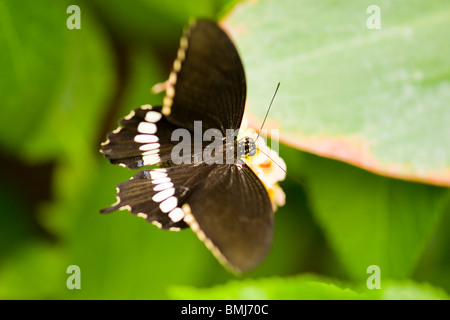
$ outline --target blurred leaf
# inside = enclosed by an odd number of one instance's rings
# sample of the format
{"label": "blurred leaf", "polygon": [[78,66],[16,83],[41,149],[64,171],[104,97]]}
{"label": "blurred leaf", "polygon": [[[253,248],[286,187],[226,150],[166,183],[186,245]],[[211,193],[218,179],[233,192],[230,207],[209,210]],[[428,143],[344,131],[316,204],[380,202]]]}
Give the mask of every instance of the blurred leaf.
{"label": "blurred leaf", "polygon": [[168,288],[169,296],[173,299],[190,299],[194,300],[201,299],[210,300],[223,299],[246,300],[303,299],[315,299],[326,300],[337,299],[341,300],[346,299],[363,299],[364,296],[348,288],[343,288],[317,276],[305,275],[295,277],[285,278],[278,277],[258,279],[248,279],[240,281],[231,281],[223,285],[216,286],[211,288],[199,288],[183,286],[174,286]]}
{"label": "blurred leaf", "polygon": [[99,28],[91,18],[89,9],[84,6],[81,10],[82,21],[80,30],[69,30],[66,25],[68,2],[55,2],[46,0],[42,2],[28,1],[29,7],[13,0],[0,3],[1,25],[0,41],[4,49],[0,55],[0,65],[4,66],[3,75],[0,85],[0,92],[4,98],[3,121],[0,131],[0,142],[16,152],[35,160],[42,158],[72,156],[78,152],[80,145],[84,145],[98,133],[100,117],[107,106],[108,97],[113,89],[114,79],[110,49]]}
{"label": "blurred leaf", "polygon": [[66,289],[66,267],[63,262],[63,254],[60,248],[51,246],[49,244],[41,242],[29,242],[25,245],[16,249],[12,255],[2,262],[0,266],[0,299],[56,299],[59,293]]}
{"label": "blurred leaf", "polygon": [[0,202],[1,206],[0,223],[0,259],[4,258],[4,256],[14,250],[19,246],[23,244],[24,240],[28,238],[33,233],[33,229],[31,225],[27,220],[24,212],[29,209],[23,201],[19,201],[16,190],[2,183],[0,186]]}
{"label": "blurred leaf", "polygon": [[7,0],[0,3],[0,60],[2,68],[2,77],[0,77],[0,93],[2,97],[2,126],[0,126],[0,142],[12,148],[21,148],[23,142],[30,138],[30,132],[37,132],[42,120],[48,116],[51,99],[63,75],[64,52],[63,48],[66,44],[65,35],[65,15],[57,13],[65,12],[62,3],[50,7],[43,2],[27,1],[27,5],[16,1]]}
{"label": "blurred leaf", "polygon": [[183,29],[186,25],[189,19],[201,17],[214,19],[220,9],[230,0],[173,0],[169,1],[149,0],[144,0],[133,2],[133,6],[126,2],[118,1],[97,0],[93,1],[89,1],[89,5],[93,5],[99,14],[115,32],[124,38],[143,43],[152,39],[163,45],[173,46],[172,39],[180,37]]}
{"label": "blurred leaf", "polygon": [[426,249],[418,266],[414,274],[414,279],[421,281],[427,281],[434,284],[437,284],[443,288],[448,292],[450,292],[450,272],[448,272],[450,264],[450,251],[448,250],[450,242],[450,233],[448,232],[450,224],[450,205],[449,205],[443,218],[440,222],[436,231]]}
{"label": "blurred leaf", "polygon": [[443,290],[425,283],[415,283],[411,281],[399,282],[389,281],[385,284],[383,284],[381,289],[374,289],[370,290],[359,286],[361,288],[355,288],[336,281],[312,275],[298,275],[300,276],[282,278],[278,277],[255,279],[248,279],[241,281],[231,281],[223,285],[220,285],[209,288],[199,288],[184,286],[173,286],[168,288],[169,295],[172,299],[207,300],[225,299],[240,300],[346,300],[377,299],[390,300],[394,299],[401,300],[427,299],[434,300],[449,300],[450,296]]}
{"label": "blurred leaf", "polygon": [[412,281],[404,281],[402,282],[389,282],[382,291],[382,299],[385,300],[450,300],[450,295],[442,289],[431,285],[427,283],[415,283]]}
{"label": "blurred leaf", "polygon": [[442,39],[450,39],[450,6],[448,1],[438,0],[426,2],[416,0],[407,2],[382,0],[376,3],[381,11],[381,29],[370,30],[365,24],[371,15],[365,11],[374,2],[355,0],[336,3],[335,1],[289,0],[283,1],[263,0],[242,2],[222,21],[238,45],[245,65],[248,84],[248,110],[255,115],[259,127],[277,83],[282,83],[270,114],[270,121],[266,123],[266,128],[279,128],[282,140],[298,148],[321,155],[338,159],[380,174],[441,185],[450,186],[450,76],[450,42]]}
{"label": "blurred leaf", "polygon": [[313,209],[331,244],[350,275],[356,279],[367,278],[366,270],[369,265],[378,265],[384,277],[406,278],[410,276],[443,215],[444,211],[448,210],[450,195],[450,189],[409,182],[378,176],[340,162],[322,158],[309,154],[302,164],[308,178],[305,182],[311,197]]}

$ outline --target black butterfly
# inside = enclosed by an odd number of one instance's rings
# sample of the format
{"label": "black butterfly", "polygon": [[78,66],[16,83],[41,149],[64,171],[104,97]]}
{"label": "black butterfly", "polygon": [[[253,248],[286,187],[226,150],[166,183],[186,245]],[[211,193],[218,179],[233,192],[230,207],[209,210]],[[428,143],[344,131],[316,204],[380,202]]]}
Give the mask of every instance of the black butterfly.
{"label": "black butterfly", "polygon": [[[172,149],[180,142],[171,140],[173,131],[178,128],[184,128],[194,133],[194,121],[202,121],[202,134],[209,129],[218,129],[225,137],[227,129],[239,130],[243,115],[246,97],[246,81],[243,66],[236,48],[226,34],[216,23],[206,20],[197,20],[186,31],[180,42],[180,47],[168,81],[162,107],[143,106],[133,111],[120,122],[120,127],[108,135],[107,141],[103,143],[101,151],[112,163],[135,169],[150,165],[159,164],[159,169],[144,169],[117,187],[117,203],[101,211],[103,213],[126,209],[163,229],[177,230],[190,227],[223,265],[235,272],[245,272],[257,266],[265,257],[271,245],[273,233],[273,212],[268,193],[263,184],[251,169],[241,160],[241,156],[254,152],[254,146],[249,139],[238,142],[236,138],[222,143],[223,159],[228,148],[235,147],[238,151],[233,153],[233,162],[207,164],[204,160],[176,165],[171,157]],[[198,159],[200,153],[192,147],[191,159]],[[209,143],[203,141],[200,152],[204,151]]]}

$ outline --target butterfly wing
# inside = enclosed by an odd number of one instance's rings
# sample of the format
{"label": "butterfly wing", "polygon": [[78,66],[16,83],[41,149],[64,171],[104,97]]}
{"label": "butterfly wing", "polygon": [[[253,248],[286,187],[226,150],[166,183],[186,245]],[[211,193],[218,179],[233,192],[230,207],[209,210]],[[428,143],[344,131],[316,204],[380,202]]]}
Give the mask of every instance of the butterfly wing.
{"label": "butterfly wing", "polygon": [[208,129],[219,129],[225,137],[227,129],[239,129],[243,114],[246,96],[246,83],[244,69],[238,53],[232,42],[226,34],[216,23],[206,20],[198,20],[187,29],[181,40],[178,55],[168,81],[169,86],[166,91],[163,107],[153,107],[146,105],[133,111],[119,122],[121,126],[108,135],[108,139],[102,144],[101,152],[113,163],[133,169],[140,168],[147,165],[160,164],[170,160],[172,148],[179,142],[171,140],[172,132],[178,128],[184,128],[194,132],[194,121],[202,120],[202,133]]}
{"label": "butterfly wing", "polygon": [[161,107],[153,107],[149,105],[145,105],[140,108],[134,110],[119,122],[120,126],[107,136],[107,140],[103,143],[100,151],[109,159],[112,164],[117,164],[132,169],[137,169],[142,167],[156,164],[167,163],[171,161],[171,153],[174,146],[178,144],[181,147],[191,150],[191,155],[195,151],[189,141],[172,141],[172,133],[177,127],[170,123],[161,113]]}
{"label": "butterfly wing", "polygon": [[102,210],[102,214],[118,210],[128,210],[132,213],[139,216],[163,229],[176,230],[189,226],[205,244],[223,265],[237,273],[248,271],[258,265],[266,255],[271,246],[273,230],[273,212],[267,192],[259,179],[247,165],[238,166],[234,164],[192,165],[194,164],[165,168],[141,170],[133,178],[120,184],[117,188],[117,202],[111,206]]}
{"label": "butterfly wing", "polygon": [[246,81],[243,66],[236,48],[225,32],[216,23],[205,20],[196,20],[185,33],[180,42],[180,48],[168,81],[169,87],[166,91],[162,113],[175,125],[193,130],[193,121],[202,120],[203,131],[211,128],[220,129],[224,135],[227,129],[239,129],[244,110],[246,95]]}
{"label": "butterfly wing", "polygon": [[117,190],[117,199],[116,203],[107,208],[101,210],[101,213],[109,213],[118,210],[129,210],[131,213],[139,216],[163,229],[175,230],[187,227],[183,220],[185,215],[181,208],[192,193],[196,190],[199,183],[207,177],[213,168],[206,164],[192,165],[175,166],[173,167],[141,170],[137,173],[129,180],[118,185]]}
{"label": "butterfly wing", "polygon": [[273,233],[273,212],[267,192],[261,181],[246,164],[239,166],[232,164],[212,165],[213,169],[209,174],[208,178],[201,183],[187,200],[187,205],[182,206],[186,215],[184,220],[212,252],[221,263],[233,271],[238,273],[247,271],[258,265],[266,255],[271,245]]}

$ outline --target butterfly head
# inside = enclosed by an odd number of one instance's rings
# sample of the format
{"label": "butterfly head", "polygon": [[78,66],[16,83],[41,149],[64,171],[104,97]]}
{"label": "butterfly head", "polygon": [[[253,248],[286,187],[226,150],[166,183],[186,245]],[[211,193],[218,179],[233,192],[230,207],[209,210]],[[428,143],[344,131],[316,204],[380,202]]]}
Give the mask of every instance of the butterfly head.
{"label": "butterfly head", "polygon": [[255,156],[257,149],[256,145],[253,139],[253,138],[246,136],[240,142],[240,148],[242,148],[242,152],[239,154],[243,154],[244,158],[245,156],[246,158]]}
{"label": "butterfly head", "polygon": [[278,154],[278,152],[267,145],[265,139],[254,130],[247,125],[247,121],[244,117],[243,125],[242,125],[237,138],[239,155],[241,155],[242,159],[262,181],[269,195],[274,212],[279,206],[283,206],[285,202],[285,195],[278,183],[284,180],[286,175],[286,165],[282,158]]}

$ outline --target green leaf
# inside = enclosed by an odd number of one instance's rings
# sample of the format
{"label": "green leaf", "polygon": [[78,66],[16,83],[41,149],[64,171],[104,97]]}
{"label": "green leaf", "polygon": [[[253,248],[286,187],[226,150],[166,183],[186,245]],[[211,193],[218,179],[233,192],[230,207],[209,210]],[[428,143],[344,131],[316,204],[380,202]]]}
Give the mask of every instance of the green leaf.
{"label": "green leaf", "polygon": [[108,105],[108,99],[114,89],[113,61],[104,34],[92,18],[89,7],[81,6],[81,29],[68,29],[66,25],[68,2],[44,1],[40,2],[28,1],[29,7],[15,1],[5,1],[0,4],[1,25],[0,38],[1,51],[0,60],[3,75],[0,80],[0,92],[3,97],[2,108],[2,117],[3,123],[0,129],[0,143],[19,154],[24,154],[34,161],[45,158],[72,156],[81,150],[79,148],[98,134],[99,123],[103,112]]}
{"label": "green leaf", "polygon": [[223,22],[237,44],[243,58],[248,82],[248,109],[256,119],[255,125],[259,127],[277,83],[282,82],[265,128],[279,128],[282,140],[295,147],[324,156],[338,159],[380,174],[439,185],[450,186],[450,76],[450,42],[442,39],[450,39],[450,5],[448,1],[438,0],[426,5],[421,1],[394,1],[382,0],[375,3],[380,7],[381,30],[367,28],[367,20],[374,18],[366,10],[374,2],[355,0],[342,2],[303,0],[262,0],[244,2],[236,6]]}
{"label": "green leaf", "polygon": [[382,291],[381,299],[386,300],[449,300],[450,298],[449,294],[442,289],[431,285],[427,283],[415,283],[412,281],[404,281],[402,282],[389,282]]}
{"label": "green leaf", "polygon": [[305,180],[315,215],[326,234],[330,244],[338,254],[348,273],[353,279],[363,279],[367,277],[366,270],[369,265],[379,265],[383,277],[407,278],[411,276],[417,263],[444,213],[448,213],[450,189],[397,180],[376,175],[340,162],[305,154],[302,166],[307,176]]}
{"label": "green leaf", "polygon": [[66,269],[68,265],[64,265],[63,254],[59,247],[53,246],[43,242],[30,241],[25,245],[16,249],[13,254],[6,259],[2,259],[2,264],[0,270],[0,299],[36,299],[57,298],[59,293],[66,289]]}
{"label": "green leaf", "polygon": [[198,288],[186,286],[174,286],[168,288],[169,296],[173,299],[212,299],[255,300],[294,299],[302,299],[313,300],[318,299],[322,300],[343,299],[364,299],[364,295],[358,293],[348,288],[344,288],[322,278],[310,275],[303,275],[301,276],[285,278],[278,277],[258,279],[248,279],[240,281],[231,281],[223,285],[215,286],[211,288]]}
{"label": "green leaf", "polygon": [[[128,40],[132,39],[136,42],[146,43],[151,39],[157,42],[161,45],[173,47],[172,39],[179,38],[189,19],[201,17],[214,19],[217,13],[228,0],[174,0],[168,1],[150,0],[146,0],[135,2],[131,5],[129,3],[118,1],[98,0],[90,1],[90,5],[94,6],[102,17],[116,34]],[[170,60],[176,56],[168,54]]]}
{"label": "green leaf", "polygon": [[[48,106],[62,76],[61,72],[64,59],[61,48],[65,42],[65,14],[57,14],[65,12],[62,5],[47,6],[44,2],[27,1],[27,7],[16,1],[1,1],[0,6],[0,61],[2,68],[2,77],[0,77],[0,93],[2,97],[2,126],[0,126],[0,142],[11,147],[20,145],[30,137],[30,132],[36,132],[42,119],[48,115],[49,110]],[[61,27],[57,27],[61,23]]]}
{"label": "green leaf", "polygon": [[222,285],[219,285],[208,288],[199,288],[188,286],[173,286],[168,288],[169,296],[173,299],[213,300],[220,299],[245,300],[359,300],[363,299],[402,300],[426,299],[433,300],[448,300],[450,297],[445,291],[440,288],[432,286],[427,283],[416,283],[412,281],[397,282],[389,281],[383,284],[381,289],[374,289],[370,290],[361,286],[357,286],[346,284],[333,280],[313,275],[300,275],[288,277],[277,277],[254,279],[248,279],[240,281],[234,280]]}

